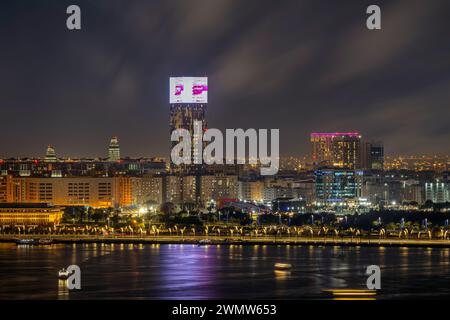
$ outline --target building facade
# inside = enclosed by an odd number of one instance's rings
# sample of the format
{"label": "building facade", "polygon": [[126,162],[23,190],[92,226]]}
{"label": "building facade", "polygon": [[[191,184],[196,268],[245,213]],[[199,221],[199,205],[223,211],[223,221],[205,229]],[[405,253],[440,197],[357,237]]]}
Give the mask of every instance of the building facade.
{"label": "building facade", "polygon": [[448,184],[443,182],[439,180],[434,181],[436,182],[431,182],[425,183],[425,199],[428,200],[432,201],[434,203],[443,203],[448,202],[450,201]]}
{"label": "building facade", "polygon": [[321,200],[337,202],[347,199],[353,199],[361,196],[361,182],[362,172],[351,170],[327,169],[325,170],[319,170],[315,171],[316,195],[317,200]]}
{"label": "building facade", "polygon": [[204,175],[200,177],[201,183],[201,203],[204,205],[212,201],[218,201],[224,199],[238,199],[238,177],[234,175]]}
{"label": "building facade", "polygon": [[5,226],[5,225],[12,226],[40,226],[44,225],[51,226],[59,225],[63,215],[63,208],[58,206],[49,206],[46,204],[0,204],[0,225]]}
{"label": "building facade", "polygon": [[[1,181],[6,181],[6,188],[2,188],[3,192],[0,199],[6,198],[6,202],[11,203],[51,203],[55,205],[68,206],[90,206],[95,208],[118,207],[124,207],[133,205],[132,186],[132,179],[129,177],[67,177],[63,178],[39,177],[3,177]],[[6,196],[3,194],[6,189]]]}
{"label": "building facade", "polygon": [[[176,166],[172,165],[172,170],[185,173],[195,173],[199,171],[201,167],[200,165],[195,165],[193,160],[197,157],[202,157],[202,154],[198,155],[196,154],[197,150],[194,145],[198,142],[205,146],[206,144],[202,141],[202,137],[195,134],[194,129],[195,120],[201,122],[201,135],[207,129],[206,116],[206,112],[207,108],[206,104],[170,104],[170,121],[169,126],[171,135],[174,130],[181,129],[185,129],[190,133],[191,139],[191,165],[182,165]],[[172,141],[172,149],[178,142],[176,141]]]}
{"label": "building facade", "polygon": [[364,142],[362,150],[362,168],[369,170],[384,170],[384,146],[382,142],[378,141],[376,142]]}
{"label": "building facade", "polygon": [[115,162],[113,161],[117,161],[121,159],[120,152],[120,146],[118,140],[119,139],[115,136],[111,138],[108,150],[108,161]]}

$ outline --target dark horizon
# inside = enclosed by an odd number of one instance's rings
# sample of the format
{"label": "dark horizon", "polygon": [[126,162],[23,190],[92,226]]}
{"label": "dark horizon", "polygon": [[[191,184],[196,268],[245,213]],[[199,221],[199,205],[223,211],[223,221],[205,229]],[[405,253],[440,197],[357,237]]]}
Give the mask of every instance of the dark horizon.
{"label": "dark horizon", "polygon": [[444,155],[450,148],[450,59],[448,1],[376,1],[382,11],[382,30],[370,31],[365,28],[365,9],[374,1],[285,1],[281,2],[253,0],[178,1],[76,1],[82,12],[82,31],[69,31],[66,27],[66,9],[73,1],[19,1],[2,1],[0,8],[0,33],[5,49],[0,51],[0,103],[3,118],[0,143],[0,158],[44,156],[47,145],[53,145],[59,157],[86,158],[106,157],[110,137],[118,135],[123,157],[168,157],[170,153],[168,84],[170,76],[208,76],[210,89],[207,119],[210,128],[280,128],[280,156],[306,156],[310,154],[309,133],[319,131],[359,131],[365,140],[383,140],[387,155]]}

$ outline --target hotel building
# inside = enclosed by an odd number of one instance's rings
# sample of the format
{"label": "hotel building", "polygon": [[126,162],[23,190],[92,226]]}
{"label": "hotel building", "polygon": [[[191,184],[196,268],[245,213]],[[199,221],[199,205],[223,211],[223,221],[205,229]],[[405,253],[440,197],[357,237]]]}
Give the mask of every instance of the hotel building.
{"label": "hotel building", "polygon": [[359,169],[361,166],[361,135],[357,132],[344,133],[338,132],[333,133],[311,133],[312,157],[312,161],[316,167],[327,166],[350,169]]}

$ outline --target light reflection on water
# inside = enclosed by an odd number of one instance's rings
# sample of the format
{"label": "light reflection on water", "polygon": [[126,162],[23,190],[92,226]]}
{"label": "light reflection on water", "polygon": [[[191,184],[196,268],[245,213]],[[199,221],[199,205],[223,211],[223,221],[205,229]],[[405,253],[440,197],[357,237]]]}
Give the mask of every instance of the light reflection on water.
{"label": "light reflection on water", "polygon": [[[448,285],[450,278],[449,249],[428,248],[352,247],[279,246],[261,245],[205,246],[173,244],[169,245],[98,244],[86,245],[17,246],[13,244],[0,244],[0,299],[193,299],[280,299],[323,298],[323,289],[365,289],[366,276],[365,269],[368,265],[380,265],[382,272],[382,291],[377,294],[377,298],[408,298],[435,297],[450,295]],[[81,269],[82,291],[69,291],[64,282],[57,279],[58,270],[71,264],[78,264]],[[292,264],[292,269],[288,271],[274,271],[274,264],[278,262]]]}
{"label": "light reflection on water", "polygon": [[69,290],[67,287],[67,280],[58,279],[58,300],[68,300],[69,298]]}

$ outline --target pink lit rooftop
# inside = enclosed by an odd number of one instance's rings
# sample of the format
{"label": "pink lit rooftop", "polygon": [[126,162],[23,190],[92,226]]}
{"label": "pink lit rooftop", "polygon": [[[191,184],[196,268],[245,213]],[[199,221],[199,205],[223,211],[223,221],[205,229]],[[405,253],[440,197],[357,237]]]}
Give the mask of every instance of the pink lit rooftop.
{"label": "pink lit rooftop", "polygon": [[342,136],[359,137],[361,133],[357,132],[333,132],[329,133],[319,132],[313,132],[315,133],[311,133],[311,137],[331,137]]}

